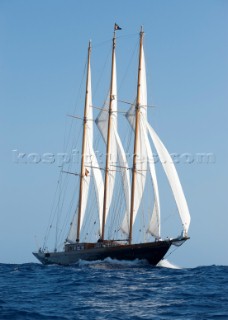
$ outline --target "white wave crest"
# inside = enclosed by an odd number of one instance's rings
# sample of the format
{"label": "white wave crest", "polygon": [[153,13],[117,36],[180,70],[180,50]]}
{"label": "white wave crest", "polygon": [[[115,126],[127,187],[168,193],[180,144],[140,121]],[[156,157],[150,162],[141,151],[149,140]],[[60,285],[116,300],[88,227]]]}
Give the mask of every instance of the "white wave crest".
{"label": "white wave crest", "polygon": [[157,265],[159,267],[167,268],[172,269],[182,269],[182,268],[176,265],[165,259],[161,260]]}

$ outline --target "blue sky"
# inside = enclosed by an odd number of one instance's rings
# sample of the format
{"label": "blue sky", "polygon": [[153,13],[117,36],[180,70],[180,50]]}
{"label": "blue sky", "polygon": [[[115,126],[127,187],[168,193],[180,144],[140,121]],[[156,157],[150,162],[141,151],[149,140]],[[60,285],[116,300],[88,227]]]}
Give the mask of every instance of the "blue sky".
{"label": "blue sky", "polygon": [[[228,265],[227,235],[228,217],[227,192],[228,188],[227,112],[228,92],[228,2],[224,0],[180,0],[102,1],[43,0],[39,1],[17,0],[0,0],[0,7],[0,139],[1,145],[0,166],[0,239],[1,263],[19,263],[35,261],[31,253],[36,248],[36,240],[41,244],[47,224],[58,175],[58,167],[56,163],[52,165],[15,163],[12,150],[27,153],[62,152],[64,135],[68,122],[66,115],[75,111],[85,63],[88,40],[92,38],[93,50],[92,63],[93,83],[98,84],[112,35],[114,21],[118,23],[123,29],[119,38],[117,52],[119,79],[124,78],[124,71],[138,37],[139,28],[143,24],[145,32],[145,50],[147,60],[149,103],[157,106],[150,117],[153,125],[168,148],[170,152],[195,154],[200,153],[212,153],[215,160],[207,164],[194,161],[190,164],[182,163],[177,165],[192,217],[192,221],[189,232],[191,240],[170,256],[170,260],[177,264],[191,267],[200,265],[221,264]],[[94,93],[94,101],[97,106],[104,101],[108,83],[107,79],[98,86]],[[121,87],[119,95],[129,100],[134,97],[134,75],[127,85]]]}

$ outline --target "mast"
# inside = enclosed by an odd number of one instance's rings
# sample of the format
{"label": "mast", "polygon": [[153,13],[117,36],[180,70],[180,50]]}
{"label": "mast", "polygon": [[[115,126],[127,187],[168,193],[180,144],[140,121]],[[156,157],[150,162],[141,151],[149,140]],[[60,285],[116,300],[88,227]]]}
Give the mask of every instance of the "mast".
{"label": "mast", "polygon": [[110,152],[111,133],[112,127],[112,102],[115,98],[113,94],[114,70],[115,49],[116,45],[116,24],[114,27],[114,32],[112,50],[112,60],[111,75],[110,94],[109,103],[109,107],[108,114],[109,112],[108,121],[107,139],[106,152],[106,163],[105,172],[104,193],[103,206],[102,227],[102,232],[99,241],[104,241],[105,229],[105,223],[107,211],[106,207],[109,185],[109,172]]}
{"label": "mast", "polygon": [[133,160],[132,175],[132,182],[131,197],[130,218],[129,240],[129,244],[131,244],[132,240],[133,219],[134,208],[134,204],[135,198],[138,195],[135,195],[135,191],[136,179],[137,170],[136,166],[138,153],[138,143],[139,127],[140,113],[141,93],[141,74],[142,56],[142,52],[143,40],[144,34],[143,29],[141,26],[140,37],[139,56],[138,73],[137,94],[135,113],[136,114],[135,119],[135,127],[134,148]]}
{"label": "mast", "polygon": [[79,207],[78,216],[77,229],[77,233],[76,242],[80,242],[80,225],[81,221],[82,203],[83,187],[84,183],[85,171],[85,156],[86,142],[87,122],[87,115],[88,107],[89,83],[90,65],[91,45],[91,41],[89,41],[88,52],[87,73],[86,87],[85,100],[84,113],[83,134],[82,143],[81,164],[80,180],[79,199]]}

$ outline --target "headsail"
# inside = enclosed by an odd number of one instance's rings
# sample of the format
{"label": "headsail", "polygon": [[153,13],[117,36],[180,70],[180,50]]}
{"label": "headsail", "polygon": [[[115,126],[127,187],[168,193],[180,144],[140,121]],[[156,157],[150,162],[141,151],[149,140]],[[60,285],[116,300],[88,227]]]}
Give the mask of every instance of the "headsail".
{"label": "headsail", "polygon": [[142,126],[143,130],[146,147],[148,164],[149,168],[150,176],[152,182],[154,193],[154,204],[151,221],[148,227],[148,232],[157,239],[161,238],[161,234],[160,213],[160,203],[158,185],[155,167],[155,163],[153,154],[148,137],[147,122],[146,124],[144,120],[144,125]]}
{"label": "headsail", "polygon": [[[182,223],[183,226],[184,236],[187,236],[188,231],[190,223],[190,216],[188,207],[182,187],[175,167],[172,159],[164,145],[156,133],[150,125],[149,122],[147,125],[149,133],[156,149],[160,160],[167,177],[174,196]],[[153,222],[154,221],[151,221],[151,226]]]}

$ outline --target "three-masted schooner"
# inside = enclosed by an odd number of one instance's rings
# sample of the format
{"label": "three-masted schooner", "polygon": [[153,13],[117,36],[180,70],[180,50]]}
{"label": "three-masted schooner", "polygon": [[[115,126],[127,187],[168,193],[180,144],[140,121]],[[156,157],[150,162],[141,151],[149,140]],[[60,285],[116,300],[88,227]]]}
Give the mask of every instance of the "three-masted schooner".
{"label": "three-masted schooner", "polygon": [[[44,264],[51,264],[70,265],[82,260],[103,260],[108,257],[119,260],[146,259],[151,265],[156,265],[165,255],[172,245],[180,245],[188,239],[188,232],[190,221],[190,216],[186,200],[173,162],[167,150],[158,136],[147,120],[147,95],[145,62],[143,45],[144,33],[142,27],[140,33],[137,90],[136,101],[131,106],[126,116],[134,133],[134,139],[133,162],[130,169],[117,128],[117,96],[116,63],[115,51],[116,47],[116,31],[118,27],[115,23],[112,45],[112,56],[111,79],[107,110],[101,110],[96,120],[97,125],[106,144],[106,160],[103,178],[93,147],[93,121],[91,83],[90,59],[91,53],[91,42],[89,42],[88,51],[87,74],[84,112],[80,178],[79,197],[78,208],[70,227],[63,251],[53,252],[42,250],[33,253],[38,260]],[[158,186],[154,161],[150,161],[154,157],[150,146],[151,139],[159,157],[171,188],[181,220],[183,230],[180,236],[163,240],[161,236],[160,225],[160,204]],[[121,173],[125,202],[125,210],[124,217],[119,228],[124,236],[123,240],[117,239],[107,239],[105,231],[106,224],[112,200],[115,180],[115,171],[112,167],[119,161],[118,169]],[[154,203],[147,229],[153,241],[136,243],[133,240],[134,226],[144,193],[146,172],[150,175],[153,188]],[[97,238],[94,242],[81,241],[80,237],[86,215],[86,207],[88,198],[90,179],[93,175],[96,197],[96,202],[99,218]]]}

